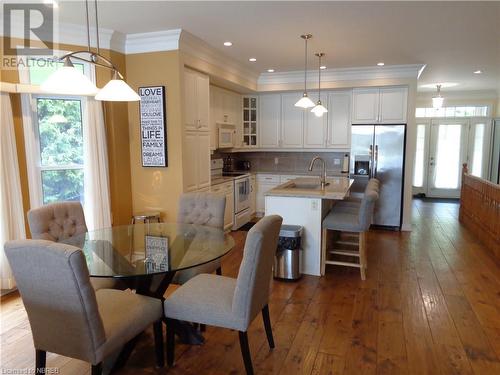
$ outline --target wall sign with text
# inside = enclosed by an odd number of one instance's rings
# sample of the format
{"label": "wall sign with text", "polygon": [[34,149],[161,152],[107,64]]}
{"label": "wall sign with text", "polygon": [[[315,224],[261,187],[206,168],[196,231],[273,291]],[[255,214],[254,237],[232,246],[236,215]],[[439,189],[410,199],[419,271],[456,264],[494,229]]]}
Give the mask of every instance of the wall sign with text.
{"label": "wall sign with text", "polygon": [[167,131],[165,86],[151,86],[149,87],[139,87],[140,105],[140,121],[141,135],[142,167],[168,167],[167,138]]}

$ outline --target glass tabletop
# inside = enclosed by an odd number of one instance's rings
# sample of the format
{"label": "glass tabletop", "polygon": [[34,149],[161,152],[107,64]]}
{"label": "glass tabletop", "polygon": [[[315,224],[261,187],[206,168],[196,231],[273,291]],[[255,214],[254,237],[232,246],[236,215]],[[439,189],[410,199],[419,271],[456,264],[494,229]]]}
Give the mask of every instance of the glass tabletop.
{"label": "glass tabletop", "polygon": [[221,257],[230,251],[234,245],[234,239],[222,230],[204,226],[188,224],[168,223],[150,223],[119,226],[92,231],[66,239],[62,242],[82,248],[88,265],[90,276],[95,277],[113,277],[118,278],[133,277],[171,272],[190,268],[207,263]]}

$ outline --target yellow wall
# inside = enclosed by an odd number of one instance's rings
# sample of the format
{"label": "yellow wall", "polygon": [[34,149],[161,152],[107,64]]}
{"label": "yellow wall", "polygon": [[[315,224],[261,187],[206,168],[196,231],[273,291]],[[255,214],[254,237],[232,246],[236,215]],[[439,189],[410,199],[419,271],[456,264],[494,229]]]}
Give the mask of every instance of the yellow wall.
{"label": "yellow wall", "polygon": [[182,74],[180,57],[178,51],[170,51],[126,55],[127,81],[135,90],[142,86],[164,85],[166,89],[167,135],[168,168],[160,168],[142,167],[140,137],[139,106],[138,102],[129,103],[128,108],[130,152],[132,191],[134,212],[149,211],[160,211],[165,221],[176,221],[178,199],[183,190],[182,157]]}
{"label": "yellow wall", "polygon": [[[109,168],[110,172],[110,183],[111,207],[114,225],[129,223],[132,210],[132,203],[130,183],[130,163],[128,131],[128,115],[126,103],[110,102],[105,102],[104,106],[107,138]],[[25,214],[30,208],[29,189],[28,184],[25,145],[23,130],[22,113],[20,94],[11,94],[17,150],[18,155],[23,203]],[[104,56],[111,59],[117,68],[123,73],[125,72],[125,58],[123,54],[107,50],[100,50]],[[19,76],[17,70],[7,70],[1,69],[0,78],[1,82],[19,83]],[[97,68],[96,73],[97,86],[102,87],[111,77],[111,73],[108,69]],[[59,45],[56,49],[68,51],[80,50],[84,47],[71,45]],[[0,49],[9,42],[3,37]],[[22,44],[22,40],[13,41],[11,45]],[[3,56],[3,49],[0,54]]]}

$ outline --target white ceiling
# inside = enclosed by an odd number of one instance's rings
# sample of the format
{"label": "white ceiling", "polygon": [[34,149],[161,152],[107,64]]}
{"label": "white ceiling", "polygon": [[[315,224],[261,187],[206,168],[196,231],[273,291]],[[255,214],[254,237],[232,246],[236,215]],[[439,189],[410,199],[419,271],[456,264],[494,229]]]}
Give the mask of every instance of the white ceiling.
{"label": "white ceiling", "polygon": [[[309,1],[293,2],[242,2],[238,1],[224,2],[110,1],[99,0],[100,26],[127,34],[181,28],[197,36],[257,72],[265,72],[269,67],[279,71],[299,70],[303,68],[303,42],[298,35],[307,32],[314,35],[310,43],[310,64],[317,64],[313,53],[319,51],[325,52],[324,64],[331,68],[375,66],[381,60],[387,65],[415,64],[420,63],[428,64],[418,83],[454,82],[459,84],[446,90],[452,91],[485,90],[500,90],[500,2],[313,2]],[[59,3],[59,21],[84,24],[84,7],[82,2]],[[223,47],[224,40],[233,42],[233,47]],[[480,75],[472,74],[477,68],[485,72]],[[247,60],[251,57],[257,58],[257,62],[251,63]]]}

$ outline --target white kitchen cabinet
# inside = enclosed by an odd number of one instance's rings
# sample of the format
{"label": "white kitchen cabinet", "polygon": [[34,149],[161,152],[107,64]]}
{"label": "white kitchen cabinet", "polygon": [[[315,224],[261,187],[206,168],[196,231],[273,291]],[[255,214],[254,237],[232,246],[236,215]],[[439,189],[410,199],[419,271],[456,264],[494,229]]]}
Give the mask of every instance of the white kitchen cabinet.
{"label": "white kitchen cabinet", "polygon": [[268,191],[281,184],[279,175],[259,174],[256,179],[257,188],[256,197],[256,214],[262,215],[265,211],[265,193]]}
{"label": "white kitchen cabinet", "polygon": [[217,117],[219,119],[222,108],[221,96],[217,95],[217,91],[214,86],[210,86],[210,149],[215,151],[218,147],[218,132]]}
{"label": "white kitchen cabinet", "polygon": [[218,131],[220,124],[234,125],[236,134],[234,147],[241,147],[243,138],[242,121],[241,122],[242,112],[241,95],[231,91],[214,86],[210,86],[210,117],[211,145],[212,150],[218,148]]}
{"label": "white kitchen cabinet", "polygon": [[357,124],[373,124],[378,122],[379,110],[379,88],[364,88],[362,89],[353,89],[352,100],[353,109],[352,112],[352,123]]}
{"label": "white kitchen cabinet", "polygon": [[251,175],[250,180],[250,213],[252,216],[255,215],[256,211],[256,200],[257,188],[256,179],[255,175]]}
{"label": "white kitchen cabinet", "polygon": [[324,114],[322,117],[318,117],[313,113],[309,110],[305,110],[304,134],[303,137],[303,148],[324,148],[326,144],[327,132],[327,126],[330,110],[327,103],[325,103],[329,112]]}
{"label": "white kitchen cabinet", "polygon": [[187,131],[184,136],[184,160],[183,167],[184,191],[188,192],[210,187],[210,134],[206,132],[192,131]]}
{"label": "white kitchen cabinet", "polygon": [[388,124],[392,123],[399,124],[406,123],[407,115],[407,105],[408,89],[399,87],[389,87],[385,88],[380,88],[380,109],[379,122]]}
{"label": "white kitchen cabinet", "polygon": [[209,80],[208,76],[202,74],[185,68],[184,75],[184,118],[185,129],[191,131],[209,131],[210,127],[209,122],[210,122],[209,111],[210,104],[209,91]]}
{"label": "white kitchen cabinet", "polygon": [[282,105],[281,118],[281,139],[280,146],[284,148],[303,148],[303,134],[304,114],[304,110],[295,106],[295,103],[300,99],[301,95],[298,93],[282,94],[281,101]]}
{"label": "white kitchen cabinet", "polygon": [[280,138],[281,104],[281,94],[264,94],[259,96],[259,127],[258,131],[259,139],[260,148],[275,148],[279,147]]}
{"label": "white kitchen cabinet", "polygon": [[234,221],[234,185],[232,181],[225,183],[216,185],[211,187],[210,191],[212,192],[226,197],[226,203],[224,215],[224,230],[228,230],[228,229],[232,228]]}
{"label": "white kitchen cabinet", "polygon": [[351,91],[339,91],[337,92],[330,92],[328,95],[328,123],[327,146],[329,148],[335,148],[350,149],[351,139]]}
{"label": "white kitchen cabinet", "polygon": [[243,105],[242,110],[242,148],[254,148],[258,147],[257,121],[258,117],[258,96],[243,96],[242,101]]}
{"label": "white kitchen cabinet", "polygon": [[406,123],[407,117],[407,103],[408,89],[405,87],[383,87],[381,88],[367,88],[353,89],[353,96],[352,101],[353,105],[352,112],[352,124],[383,124]]}

